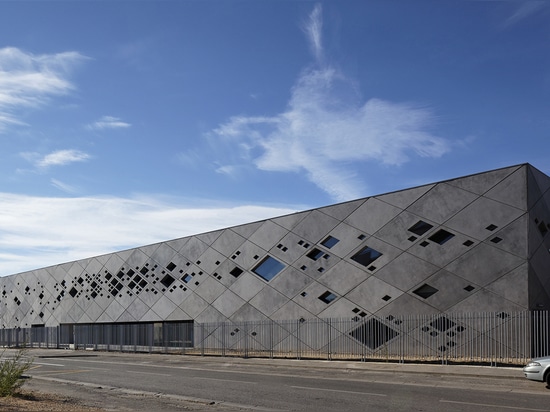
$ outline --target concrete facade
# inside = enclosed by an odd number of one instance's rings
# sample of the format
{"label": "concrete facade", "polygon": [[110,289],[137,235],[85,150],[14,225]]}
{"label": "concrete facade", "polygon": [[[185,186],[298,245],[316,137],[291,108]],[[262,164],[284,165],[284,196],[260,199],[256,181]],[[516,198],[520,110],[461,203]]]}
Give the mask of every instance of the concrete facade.
{"label": "concrete facade", "polygon": [[329,318],[362,318],[373,315],[384,317],[408,314],[430,314],[458,312],[549,310],[550,303],[550,178],[527,163],[510,167],[334,205],[44,268],[0,278],[0,323],[3,328],[99,323],[155,322],[177,320],[203,322]]}

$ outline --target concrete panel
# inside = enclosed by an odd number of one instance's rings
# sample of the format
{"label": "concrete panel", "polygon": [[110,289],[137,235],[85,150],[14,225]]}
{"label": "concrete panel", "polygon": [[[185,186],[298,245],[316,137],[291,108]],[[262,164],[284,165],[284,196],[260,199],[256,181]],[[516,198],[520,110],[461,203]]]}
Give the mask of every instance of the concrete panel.
{"label": "concrete panel", "polygon": [[445,222],[469,204],[475,200],[478,196],[466,191],[445,183],[439,183],[410,206],[407,210],[421,217],[426,217],[433,221],[441,224]]}
{"label": "concrete panel", "polygon": [[383,307],[390,303],[390,301],[396,299],[404,293],[404,292],[381,280],[373,276],[372,276],[344,296],[349,300],[359,305],[370,313],[374,313],[378,311]]}
{"label": "concrete panel", "polygon": [[325,248],[319,243],[316,245],[320,248],[327,250],[327,252],[339,257],[342,258],[346,256],[362,242],[359,238],[359,236],[364,235],[362,231],[351,226],[345,223],[340,223],[323,238],[321,240],[322,243],[329,235],[339,240],[339,242],[330,249]]}
{"label": "concrete panel", "polygon": [[487,290],[508,300],[513,302],[525,310],[529,310],[528,281],[528,264],[524,262],[524,264],[490,284],[486,288]]}
{"label": "concrete panel", "polygon": [[469,281],[481,286],[485,286],[518,267],[523,264],[524,260],[509,253],[507,253],[487,244],[482,243],[476,246],[446,267],[447,270]]}
{"label": "concrete panel", "polygon": [[331,217],[316,210],[313,210],[298,224],[293,228],[292,232],[303,239],[311,243],[317,243],[325,238],[330,231],[340,223],[338,220]]}
{"label": "concrete panel", "polygon": [[370,198],[345,220],[346,223],[364,232],[365,234],[370,235],[374,234],[403,210],[375,198]]}
{"label": "concrete panel", "polygon": [[128,259],[126,259],[125,266],[125,268],[130,268],[134,269],[137,268],[141,268],[149,259],[148,255],[147,255],[139,249],[135,249]]}
{"label": "concrete panel", "polygon": [[332,303],[324,310],[318,314],[318,318],[325,319],[346,318],[350,319],[357,316],[352,310],[358,305],[356,305],[345,298],[341,297]]}
{"label": "concrete panel", "polygon": [[403,291],[407,291],[413,287],[436,273],[440,268],[426,261],[407,253],[402,253],[388,264],[376,272],[375,276],[383,281],[392,285]]}
{"label": "concrete panel", "polygon": [[165,243],[162,243],[155,251],[155,252],[150,255],[150,259],[156,262],[165,267],[173,258],[176,254],[176,251]]}
{"label": "concrete panel", "polygon": [[394,300],[393,299],[385,306],[376,312],[375,315],[386,319],[389,316],[406,316],[410,315],[414,316],[421,315],[431,315],[438,312],[435,308],[427,303],[408,294],[403,294]]}
{"label": "concrete panel", "polygon": [[409,189],[401,190],[386,194],[376,196],[377,199],[401,209],[405,209],[417,200],[436,185],[431,184]]}
{"label": "concrete panel", "polygon": [[[125,310],[122,314],[117,320],[118,322],[123,323],[130,323],[138,321],[132,312]],[[84,323],[85,323],[84,319],[83,322]],[[144,317],[146,317],[145,314]]]}
{"label": "concrete panel", "polygon": [[191,262],[195,262],[204,252],[209,246],[195,237],[191,237],[185,245],[179,252],[179,254],[187,259]]}
{"label": "concrete panel", "polygon": [[156,302],[152,308],[154,312],[158,314],[160,318],[161,319],[165,319],[167,318],[169,314],[173,312],[177,306],[176,304],[171,301],[171,300],[164,296],[163,296]]}
{"label": "concrete panel", "polygon": [[364,269],[362,269],[345,261],[341,261],[318,279],[318,282],[324,285],[329,289],[337,293],[338,295],[343,296],[362,282],[366,280],[371,275]]}
{"label": "concrete panel", "polygon": [[287,229],[287,230],[291,230],[307,216],[309,215],[309,211],[303,211],[305,212],[300,212],[270,219],[273,222]]}
{"label": "concrete panel", "polygon": [[222,314],[227,318],[231,317],[234,313],[246,303],[245,301],[230,290],[227,290],[222,294],[214,301],[212,305]]}
{"label": "concrete panel", "polygon": [[479,195],[482,195],[500,182],[512,173],[520,168],[522,166],[513,166],[476,174],[446,181],[449,184]]}
{"label": "concrete panel", "polygon": [[95,259],[90,259],[88,263],[85,267],[84,271],[89,274],[96,274],[100,273],[104,265],[99,259],[93,258]]}
{"label": "concrete panel", "polygon": [[365,199],[361,199],[338,204],[320,208],[318,210],[323,213],[328,215],[340,221],[341,221],[348,217],[352,213],[361,205],[367,200]]}
{"label": "concrete panel", "polygon": [[495,247],[516,255],[522,258],[527,259],[529,255],[528,233],[527,229],[529,225],[528,216],[526,213],[499,231],[495,231],[494,235],[489,236],[488,240],[495,245]]}
{"label": "concrete panel", "polygon": [[219,252],[213,248],[209,248],[198,258],[197,262],[200,262],[200,264],[197,264],[200,268],[202,270],[208,274],[214,274],[218,269],[220,264],[226,260],[226,256],[223,255]]}
{"label": "concrete panel", "polygon": [[293,297],[314,281],[312,278],[308,276],[302,271],[293,267],[289,267],[279,274],[270,282],[270,286],[272,287],[289,298]]}
{"label": "concrete panel", "polygon": [[297,235],[291,232],[290,232],[278,242],[275,242],[268,246],[269,253],[275,257],[288,265],[292,264],[308,250],[311,248],[312,244],[305,241]]}
{"label": "concrete panel", "polygon": [[236,250],[234,254],[229,257],[230,261],[234,262],[242,268],[246,270],[251,270],[255,265],[259,263],[261,257],[266,255],[267,251],[261,248],[250,241],[246,241],[245,243],[240,246],[238,250]]}
{"label": "concrete panel", "polygon": [[[376,236],[402,250],[406,250],[416,243],[418,243],[433,234],[438,229],[438,224],[428,219],[419,217],[405,210],[389,222],[376,233]],[[420,221],[433,225],[433,227],[425,232],[423,235],[418,235],[408,230]]]}
{"label": "concrete panel", "polygon": [[[252,298],[266,286],[266,283],[258,278],[259,277],[249,273],[245,272],[240,275],[238,279],[233,283],[229,289],[241,298],[246,301],[250,300]],[[280,277],[276,277],[275,281]],[[272,286],[276,286],[272,284]]]}
{"label": "concrete panel", "polygon": [[154,310],[150,309],[142,318],[142,321],[145,322],[157,322],[162,321],[162,319]]}
{"label": "concrete panel", "polygon": [[197,319],[198,317],[209,305],[206,301],[196,294],[191,292],[191,295],[183,302],[179,305],[182,310],[190,315],[192,318]]}
{"label": "concrete panel", "polygon": [[200,234],[193,236],[202,242],[210,246],[221,236],[226,229],[220,229],[222,230],[218,230]]}
{"label": "concrete panel", "polygon": [[[141,320],[146,313],[151,309],[150,306],[145,304],[141,299],[137,298],[136,297],[128,307],[127,307],[126,311],[132,314],[136,320]],[[102,312],[98,312],[95,317],[96,319],[100,317]]]}
{"label": "concrete panel", "polygon": [[288,233],[288,229],[285,228],[273,222],[268,220],[263,223],[248,239],[250,241],[257,245],[263,249],[268,250],[276,244]]}
{"label": "concrete panel", "polygon": [[506,226],[525,213],[521,210],[484,197],[476,199],[476,200],[458,213],[447,222],[446,226],[454,230],[462,233],[477,240],[484,240],[496,234],[495,229],[491,230],[486,229],[492,225],[497,226],[498,230]]}
{"label": "concrete panel", "polygon": [[269,319],[265,315],[249,304],[246,303],[239,308],[230,318],[231,321],[235,322],[258,321],[263,321]]}
{"label": "concrete panel", "polygon": [[166,320],[171,321],[183,321],[192,320],[191,316],[184,312],[181,308],[177,307],[176,307],[172,313],[166,318]]}
{"label": "concrete panel", "polygon": [[486,197],[519,209],[523,211],[527,211],[527,177],[526,175],[527,171],[526,167],[521,167],[483,195]]}
{"label": "concrete panel", "polygon": [[257,221],[259,222],[250,223],[232,227],[232,230],[236,233],[247,239],[265,222],[263,221]]}
{"label": "concrete panel", "polygon": [[312,319],[315,318],[314,314],[308,311],[303,307],[294,302],[295,301],[290,301],[284,305],[270,316],[271,319],[283,321],[284,320]]}
{"label": "concrete panel", "polygon": [[276,311],[281,307],[287,302],[288,302],[288,298],[278,292],[274,289],[270,287],[265,287],[253,298],[249,301],[251,305],[263,313],[267,316],[269,316]]}
{"label": "concrete panel", "polygon": [[[363,243],[346,258],[348,262],[371,274],[375,273],[402,253],[401,250],[373,236],[363,240]],[[363,249],[365,247],[369,247],[383,254],[366,267],[361,264],[351,259],[354,255]]]}
{"label": "concrete panel", "polygon": [[246,239],[229,229],[223,230],[223,232],[212,245],[212,247],[223,255],[227,256],[231,256],[240,246]]}
{"label": "concrete panel", "polygon": [[[478,292],[480,288],[477,284],[448,272],[443,269],[424,281],[419,283],[409,290],[410,295],[424,301],[435,308],[439,311],[444,312],[458,302],[469,297],[473,294]],[[439,290],[425,300],[413,292],[422,285],[426,284]]]}
{"label": "concrete panel", "polygon": [[480,312],[519,311],[523,310],[522,307],[502,298],[502,296],[497,295],[486,290],[482,290],[468,298],[461,301],[449,308],[449,312]]}
{"label": "concrete panel", "polygon": [[442,228],[455,236],[442,245],[429,239],[430,236],[419,239],[407,250],[407,252],[436,266],[443,267],[472,250],[471,249],[476,247],[476,244],[468,246],[467,241],[473,241],[470,237],[464,235],[449,228],[439,226],[431,233],[433,234],[437,233]]}
{"label": "concrete panel", "polygon": [[211,304],[227,289],[224,285],[212,277],[208,277],[203,279],[199,286],[195,289],[195,293],[198,295],[208,303]]}
{"label": "concrete panel", "polygon": [[170,247],[176,251],[177,252],[178,252],[183,249],[191,237],[184,237],[182,238],[181,238],[170,240],[163,242],[166,246]]}
{"label": "concrete panel", "polygon": [[201,323],[220,322],[224,322],[228,320],[225,316],[218,311],[212,306],[207,306],[195,319],[196,322]]}
{"label": "concrete panel", "polygon": [[[313,282],[305,289],[293,299],[296,303],[303,307],[307,311],[317,316],[320,313],[325,310],[331,305],[335,303],[341,296],[335,293],[324,285],[317,282]],[[336,297],[336,299],[329,303],[325,302],[319,298],[327,292],[334,293]]]}

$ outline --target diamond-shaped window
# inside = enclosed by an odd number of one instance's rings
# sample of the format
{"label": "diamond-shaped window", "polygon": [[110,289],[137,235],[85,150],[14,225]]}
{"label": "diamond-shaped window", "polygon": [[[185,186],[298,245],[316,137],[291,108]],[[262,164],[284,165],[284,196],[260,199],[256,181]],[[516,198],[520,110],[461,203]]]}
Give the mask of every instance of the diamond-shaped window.
{"label": "diamond-shaped window", "polygon": [[423,298],[423,299],[427,299],[428,298],[439,291],[439,290],[427,284],[425,284],[413,291],[413,293]]}
{"label": "diamond-shaped window", "polygon": [[351,257],[351,259],[359,263],[364,266],[368,267],[368,266],[382,255],[381,253],[367,246],[361,249],[361,250]]}
{"label": "diamond-shaped window", "polygon": [[391,328],[377,319],[372,318],[362,324],[350,332],[349,335],[371,349],[376,349],[400,334],[397,331]]}
{"label": "diamond-shaped window", "polygon": [[320,244],[329,249],[336,245],[339,241],[340,240],[332,236],[328,236],[328,237],[324,239]]}
{"label": "diamond-shaped window", "polygon": [[430,224],[421,220],[420,220],[407,230],[411,231],[410,232],[414,233],[419,236],[423,235],[432,228],[434,226]]}
{"label": "diamond-shaped window", "polygon": [[442,245],[448,241],[455,236],[455,235],[443,229],[441,229],[427,239],[429,239],[430,240],[441,245]]}
{"label": "diamond-shaped window", "polygon": [[269,281],[275,277],[284,267],[284,264],[270,256],[268,256],[262,260],[259,265],[256,266],[252,271],[259,276],[265,280]]}

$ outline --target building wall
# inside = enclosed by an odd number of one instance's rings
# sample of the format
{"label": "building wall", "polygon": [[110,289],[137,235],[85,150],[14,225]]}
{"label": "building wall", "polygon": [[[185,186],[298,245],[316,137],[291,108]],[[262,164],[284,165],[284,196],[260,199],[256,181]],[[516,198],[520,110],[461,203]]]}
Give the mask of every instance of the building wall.
{"label": "building wall", "polygon": [[136,322],[171,320],[194,320],[199,322],[315,318],[362,318],[372,315],[434,314],[443,312],[516,311],[548,307],[550,286],[548,272],[550,243],[541,223],[550,224],[550,178],[529,165],[524,164],[238,226],[35,270],[0,279],[0,324],[6,328],[40,325],[52,326],[65,323]]}

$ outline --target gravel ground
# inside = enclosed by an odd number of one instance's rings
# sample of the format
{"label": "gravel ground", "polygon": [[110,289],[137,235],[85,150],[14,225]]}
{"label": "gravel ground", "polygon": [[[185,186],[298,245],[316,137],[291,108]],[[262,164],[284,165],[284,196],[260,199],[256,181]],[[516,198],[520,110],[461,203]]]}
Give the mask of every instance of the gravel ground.
{"label": "gravel ground", "polygon": [[197,401],[176,397],[172,397],[161,395],[134,393],[114,388],[106,388],[63,383],[39,379],[31,379],[26,382],[17,396],[5,398],[0,398],[0,411],[5,412],[34,412],[39,411],[66,412],[149,411],[177,412],[186,411],[229,411],[242,410],[238,407],[203,401]]}

